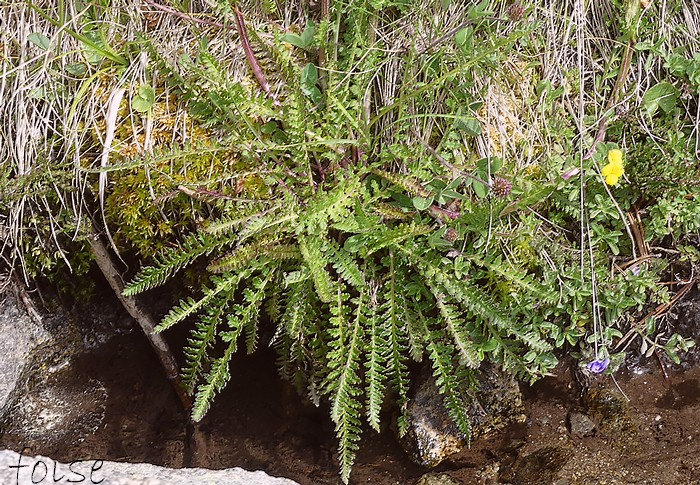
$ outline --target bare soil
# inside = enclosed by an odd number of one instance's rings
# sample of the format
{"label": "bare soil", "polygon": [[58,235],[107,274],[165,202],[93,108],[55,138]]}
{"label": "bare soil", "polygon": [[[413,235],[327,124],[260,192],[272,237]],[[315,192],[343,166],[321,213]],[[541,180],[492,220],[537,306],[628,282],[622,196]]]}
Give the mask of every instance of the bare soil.
{"label": "bare soil", "polygon": [[[128,320],[113,302],[107,302],[112,321],[91,324],[117,326],[124,330],[75,357],[72,365],[53,374],[45,385],[63,389],[80,386],[84,409],[93,409],[99,398],[101,415],[88,426],[77,426],[36,435],[6,425],[1,431],[0,447],[19,450],[26,446],[37,453],[63,461],[94,458],[149,463],[174,467],[191,466],[213,468],[239,467],[264,470],[272,475],[289,477],[303,484],[337,484],[336,442],[326,406],[316,408],[277,377],[273,353],[263,350],[254,355],[237,357],[232,366],[233,379],[200,425],[193,429],[161,372],[157,360],[140,332],[128,328]],[[611,417],[597,411],[586,398],[587,391],[578,381],[572,359],[564,358],[555,376],[546,378],[532,386],[522,386],[527,420],[476,442],[435,468],[461,483],[568,484],[700,484],[700,368],[693,353],[679,366],[672,366],[664,358],[632,359],[630,366],[616,374],[617,384],[608,376],[588,384],[594,389],[605,389],[620,404]],[[399,448],[388,425],[381,434],[366,430],[350,483],[411,484],[428,471],[413,464]],[[700,297],[694,293],[671,322],[687,336],[700,336]],[[571,412],[585,412],[598,424],[594,435],[580,438],[569,432],[568,417]],[[91,389],[99,389],[99,396],[91,396]]]}

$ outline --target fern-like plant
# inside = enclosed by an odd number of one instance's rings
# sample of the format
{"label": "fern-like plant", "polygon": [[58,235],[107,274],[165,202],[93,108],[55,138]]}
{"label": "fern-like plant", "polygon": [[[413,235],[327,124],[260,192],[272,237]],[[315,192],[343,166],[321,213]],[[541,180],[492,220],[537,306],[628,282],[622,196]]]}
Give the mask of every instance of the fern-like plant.
{"label": "fern-like plant", "polygon": [[[536,284],[530,269],[480,254],[475,245],[506,206],[503,200],[480,200],[469,178],[438,161],[430,152],[403,147],[387,148],[383,124],[396,120],[404,105],[378,110],[376,119],[369,116],[367,97],[377,93],[371,73],[380,67],[383,56],[367,33],[391,20],[383,15],[400,6],[362,1],[345,6],[334,5],[330,18],[324,19],[314,41],[328,48],[330,38],[342,38],[345,49],[325,52],[326,74],[321,84],[306,51],[291,51],[277,32],[274,43],[256,51],[277,74],[270,77],[279,87],[281,107],[275,112],[268,97],[248,94],[249,86],[232,82],[203,40],[197,59],[184,58],[174,67],[154,52],[174,89],[182,93],[192,113],[213,128],[228,130],[228,146],[259,171],[266,196],[258,200],[208,199],[218,217],[211,217],[174,249],[167,249],[139,272],[123,292],[130,296],[157,287],[197,259],[206,259],[209,282],[194,296],[183,299],[159,322],[158,332],[189,319],[195,326],[185,352],[184,383],[195,396],[193,419],[200,420],[231,377],[230,360],[242,344],[250,354],[260,345],[273,345],[279,355],[279,369],[315,402],[328,399],[339,443],[338,450],[342,478],[347,483],[365,423],[377,433],[382,427],[382,409],[389,395],[400,412],[398,431],[406,433],[410,382],[409,361],[428,358],[448,411],[465,437],[470,437],[469,396],[482,360],[488,359],[529,380],[549,370],[556,360],[543,358],[554,346],[519,312],[513,298],[502,298],[483,275],[486,271],[509,283],[520,294],[547,304],[552,295]],[[452,79],[466,74],[475,61],[456,54],[452,59],[452,75],[423,85],[428,97],[445,90]],[[395,139],[413,136],[411,122],[392,127]],[[262,335],[273,335],[269,341],[261,341]]]}
{"label": "fern-like plant", "polygon": [[[547,352],[552,346],[524,324],[509,318],[507,309],[500,308],[485,289],[465,275],[459,275],[440,250],[432,248],[430,240],[443,223],[428,213],[417,213],[411,225],[384,218],[372,209],[379,203],[388,203],[390,190],[398,189],[372,176],[369,169],[357,167],[337,174],[329,191],[321,187],[302,205],[288,195],[284,209],[250,218],[244,225],[228,225],[215,221],[185,239],[180,247],[169,251],[141,270],[124,291],[129,295],[157,286],[199,257],[210,257],[211,284],[203,289],[199,297],[184,299],[165,316],[157,328],[160,332],[192,316],[197,322],[186,352],[185,382],[192,391],[203,374],[196,394],[193,419],[201,419],[213,399],[230,378],[228,366],[241,338],[245,338],[248,353],[257,348],[261,325],[277,325],[272,342],[280,353],[280,366],[285,374],[306,386],[309,394],[328,397],[338,436],[342,476],[347,481],[358,446],[364,419],[377,432],[381,425],[381,409],[389,388],[395,392],[398,406],[405,411],[410,379],[406,362],[424,352],[432,363],[437,383],[449,411],[465,437],[470,433],[467,392],[474,384],[473,374],[487,355],[524,377],[534,377],[541,371],[521,358],[529,351]],[[222,356],[210,356],[217,338],[227,344]],[[523,289],[534,292],[536,285],[531,282]],[[405,430],[405,415],[399,429]]]}

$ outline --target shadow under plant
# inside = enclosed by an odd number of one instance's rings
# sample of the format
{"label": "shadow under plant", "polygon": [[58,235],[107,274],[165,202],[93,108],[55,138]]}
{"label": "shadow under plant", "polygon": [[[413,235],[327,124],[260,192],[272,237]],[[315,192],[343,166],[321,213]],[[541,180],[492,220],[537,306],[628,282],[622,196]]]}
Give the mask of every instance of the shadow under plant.
{"label": "shadow under plant", "polygon": [[[338,484],[334,458],[335,442],[332,426],[324,425],[326,409],[318,409],[300,400],[294,389],[279,379],[270,355],[239,356],[234,362],[242,376],[231,383],[192,436],[187,433],[188,415],[179,409],[178,400],[136,327],[115,301],[105,306],[103,299],[98,312],[95,307],[78,307],[74,317],[44,315],[44,320],[75,328],[63,342],[74,349],[67,354],[36,352],[31,360],[32,377],[15,391],[12,405],[4,410],[0,447],[19,451],[27,445],[35,453],[66,462],[82,458],[151,463],[172,467],[189,467],[262,469],[271,475],[291,478],[302,484]],[[618,373],[617,385],[608,377],[600,377],[582,387],[574,361],[565,358],[553,377],[547,377],[532,386],[522,386],[522,420],[484,434],[467,447],[446,457],[429,475],[446,475],[456,483],[593,483],[607,479],[625,483],[648,480],[661,484],[683,483],[700,478],[700,456],[695,426],[700,408],[700,375],[696,366],[676,368],[666,359],[668,379],[655,358],[634,364]],[[412,463],[388,426],[360,451],[350,482],[389,484],[413,482],[429,471]],[[698,332],[693,313],[681,315],[673,324]],[[85,341],[80,334],[93,335],[101,327],[110,338]],[[687,300],[689,311],[700,304],[697,293]],[[61,393],[61,404],[40,397]],[[32,413],[25,413],[29,401],[36,404]],[[75,420],[72,409],[86,410]],[[118,332],[106,332],[117,323]]]}

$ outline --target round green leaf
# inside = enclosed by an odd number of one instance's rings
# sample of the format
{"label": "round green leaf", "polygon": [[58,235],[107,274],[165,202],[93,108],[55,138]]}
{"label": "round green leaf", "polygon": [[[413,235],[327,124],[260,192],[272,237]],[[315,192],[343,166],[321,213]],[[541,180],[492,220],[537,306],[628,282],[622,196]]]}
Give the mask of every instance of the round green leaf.
{"label": "round green leaf", "polygon": [[417,196],[412,199],[413,206],[418,210],[425,210],[429,208],[433,202],[433,197],[426,198],[420,197]]}

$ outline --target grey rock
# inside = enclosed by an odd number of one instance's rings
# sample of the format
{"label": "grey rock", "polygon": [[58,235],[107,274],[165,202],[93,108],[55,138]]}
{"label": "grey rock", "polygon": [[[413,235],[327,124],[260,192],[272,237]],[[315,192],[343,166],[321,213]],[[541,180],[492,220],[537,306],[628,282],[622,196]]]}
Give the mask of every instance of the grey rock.
{"label": "grey rock", "polygon": [[570,430],[573,435],[580,438],[592,435],[596,427],[594,422],[586,415],[578,412],[571,412],[568,417]]}
{"label": "grey rock", "polygon": [[415,485],[460,485],[460,483],[448,475],[444,473],[429,473],[419,478]]}
{"label": "grey rock", "polygon": [[[442,396],[436,388],[434,380],[425,368],[419,379],[415,394],[407,408],[408,428],[407,432],[399,441],[413,461],[422,466],[434,467],[450,455],[458,452],[466,446],[467,440],[458,431],[445,408]],[[471,419],[472,441],[499,429],[514,421],[521,421],[526,418],[522,413],[522,397],[516,380],[493,366],[484,365],[478,375],[480,387],[473,397],[469,412]]]}
{"label": "grey rock", "polygon": [[3,295],[0,305],[0,360],[0,411],[4,410],[17,386],[22,381],[21,376],[32,360],[32,354],[35,349],[49,340],[50,336],[43,327],[29,316],[24,308],[13,296]]}
{"label": "grey rock", "polygon": [[41,316],[41,322],[28,316],[24,306],[12,297],[7,297],[0,306],[0,331],[4,337],[0,342],[0,404],[0,428],[5,436],[18,437],[19,442],[38,440],[46,444],[61,444],[81,439],[84,435],[94,433],[103,422],[107,395],[105,387],[97,380],[75,381],[72,368],[73,360],[84,347],[82,340],[67,316],[60,312]]}
{"label": "grey rock", "polygon": [[[214,485],[298,485],[297,482],[284,478],[272,477],[261,471],[247,471],[240,468],[231,468],[223,470],[211,470],[199,468],[174,469],[140,463],[135,464],[93,460],[76,462],[72,465],[59,463],[49,458],[41,457],[22,456],[20,461],[20,454],[13,451],[0,451],[0,483],[4,485],[54,484],[54,477],[64,477],[63,483],[71,479],[76,483],[97,483],[102,480],[101,485],[182,485],[187,484]],[[20,469],[14,468],[19,464],[24,466]]]}
{"label": "grey rock", "polygon": [[83,441],[85,436],[96,433],[105,422],[108,391],[103,383],[80,370],[79,362],[81,357],[107,344],[110,339],[118,335],[131,332],[130,323],[119,314],[117,306],[109,304],[87,304],[82,307],[78,319],[60,308],[44,313],[36,319],[29,318],[22,303],[10,296],[0,303],[0,331],[4,335],[14,335],[14,339],[0,339],[0,361],[14,355],[20,356],[12,369],[0,365],[0,377],[6,380],[12,375],[16,383],[0,407],[0,432],[13,443],[40,442],[43,446],[54,447]]}
{"label": "grey rock", "polygon": [[46,444],[54,444],[59,446],[63,443],[79,440],[85,435],[95,433],[104,421],[108,395],[104,385],[96,379],[90,379],[86,382],[71,380],[69,367],[55,373],[37,374],[30,378],[37,383],[27,387],[8,409],[8,415],[2,423],[4,433],[15,436],[22,436],[24,440],[38,440]]}
{"label": "grey rock", "polygon": [[512,477],[508,480],[514,485],[550,485],[556,481],[559,472],[573,456],[574,452],[569,448],[561,446],[548,446],[537,450],[518,460],[513,469]]}

